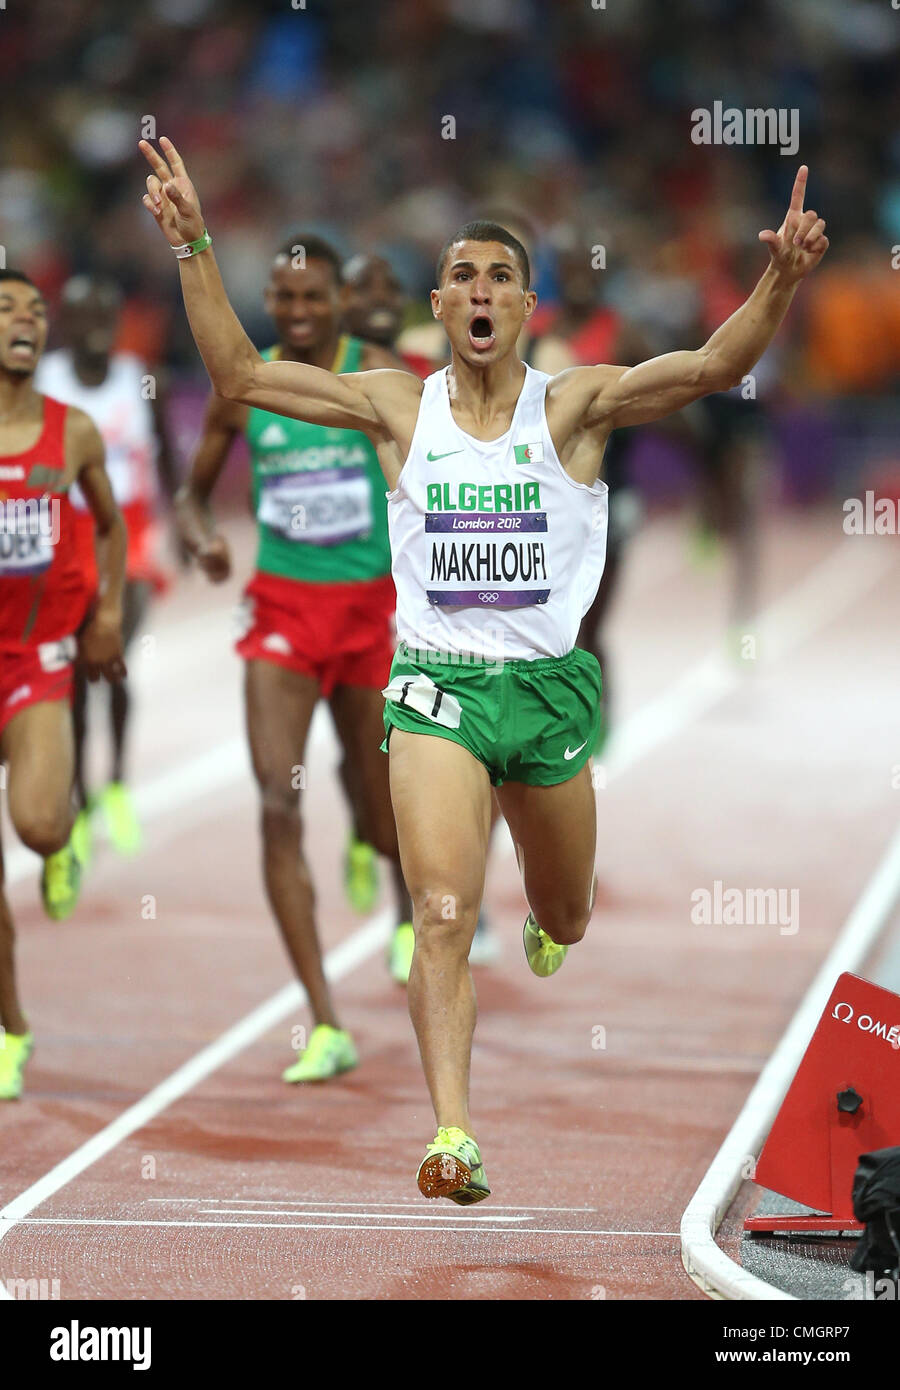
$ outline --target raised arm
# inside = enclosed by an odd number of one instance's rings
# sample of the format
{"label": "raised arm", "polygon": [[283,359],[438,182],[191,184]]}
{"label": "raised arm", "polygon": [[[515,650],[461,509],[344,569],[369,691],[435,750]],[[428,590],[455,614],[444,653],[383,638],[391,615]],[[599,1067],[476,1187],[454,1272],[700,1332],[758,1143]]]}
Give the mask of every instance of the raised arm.
{"label": "raised arm", "polygon": [[580,372],[594,374],[592,379],[584,377],[580,386],[587,398],[583,423],[589,427],[604,424],[611,428],[651,422],[678,410],[706,394],[729,389],[740,383],[769,345],[785,315],[801,279],[817,265],[830,244],[824,233],[825,221],[814,211],[802,211],[808,171],[805,165],[798,170],[788,211],[779,231],[761,231],[758,238],[769,246],[770,262],[749,299],[696,351],[672,352],[628,368],[616,367],[583,368]]}
{"label": "raised arm", "polygon": [[[248,338],[229,301],[212,250],[206,247],[178,259],[183,296],[193,336],[218,396],[316,424],[373,432],[379,428],[379,419],[367,393],[361,387],[357,377],[339,376],[311,365],[288,362],[265,362]],[[144,139],[138,143],[152,170],[143,200],[172,248],[184,249],[204,239],[205,227],[199,201],[181,158],[171,141],[163,137],[160,142],[165,158]]]}

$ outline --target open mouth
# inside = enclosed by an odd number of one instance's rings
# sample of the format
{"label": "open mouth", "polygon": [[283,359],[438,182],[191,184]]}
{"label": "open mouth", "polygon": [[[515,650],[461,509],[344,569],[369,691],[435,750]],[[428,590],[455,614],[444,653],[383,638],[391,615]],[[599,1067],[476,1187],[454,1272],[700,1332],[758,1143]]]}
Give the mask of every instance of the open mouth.
{"label": "open mouth", "polygon": [[491,319],[485,315],[479,315],[474,317],[470,323],[468,334],[471,345],[478,351],[484,351],[492,347],[495,341],[495,334]]}
{"label": "open mouth", "polygon": [[36,349],[36,345],[34,341],[28,338],[19,336],[13,339],[10,345],[10,351],[17,355],[33,355]]}

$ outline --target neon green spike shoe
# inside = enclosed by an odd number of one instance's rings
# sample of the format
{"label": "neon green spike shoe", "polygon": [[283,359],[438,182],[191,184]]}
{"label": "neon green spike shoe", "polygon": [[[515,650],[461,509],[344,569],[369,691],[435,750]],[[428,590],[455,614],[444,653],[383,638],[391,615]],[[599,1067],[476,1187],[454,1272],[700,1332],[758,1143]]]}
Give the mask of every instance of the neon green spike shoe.
{"label": "neon green spike shoe", "polygon": [[533,916],[530,912],[523,929],[523,940],[527,961],[532,972],[541,977],[547,977],[555,973],[562,965],[569,949],[568,945],[559,945],[537,926]]}
{"label": "neon green spike shoe", "polygon": [[415,933],[412,923],[406,922],[395,927],[388,950],[388,966],[393,979],[398,983],[405,986],[408,982],[415,946]]}
{"label": "neon green spike shoe", "polygon": [[358,839],[351,830],[345,851],[344,864],[344,887],[347,898],[352,908],[360,914],[369,913],[373,908],[377,898],[379,877],[377,856],[373,847],[367,843]]}
{"label": "neon green spike shoe", "polygon": [[90,801],[76,816],[69,842],[83,869],[88,869],[93,857],[93,835],[92,818],[94,806]]}
{"label": "neon green spike shoe", "polygon": [[327,1025],[317,1025],[313,1030],[307,1046],[295,1063],[284,1071],[282,1079],[289,1083],[299,1083],[325,1081],[358,1065],[358,1056],[350,1034]]}
{"label": "neon green spike shoe", "polygon": [[427,1145],[427,1152],[417,1172],[417,1184],[423,1195],[429,1198],[446,1197],[460,1205],[470,1205],[491,1195],[477,1142],[458,1127],[439,1127],[435,1141]]}
{"label": "neon green spike shoe", "polygon": [[110,842],[118,853],[128,856],[136,854],[140,851],[142,844],[142,833],[138,820],[132,793],[124,783],[113,781],[103,788],[97,800],[104,816]]}
{"label": "neon green spike shoe", "polygon": [[61,921],[71,915],[77,903],[81,888],[82,866],[71,845],[67,843],[62,849],[45,858],[41,878],[41,892],[46,912],[53,921]]}
{"label": "neon green spike shoe", "polygon": [[0,1029],[0,1100],[14,1100],[22,1096],[24,1067],[33,1049],[33,1038],[31,1032],[21,1035],[11,1034]]}

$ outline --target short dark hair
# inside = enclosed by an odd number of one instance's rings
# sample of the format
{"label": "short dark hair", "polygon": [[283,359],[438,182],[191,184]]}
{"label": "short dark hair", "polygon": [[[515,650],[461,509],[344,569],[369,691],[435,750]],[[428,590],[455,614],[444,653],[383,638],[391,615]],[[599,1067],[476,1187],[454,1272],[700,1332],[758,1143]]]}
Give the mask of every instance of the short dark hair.
{"label": "short dark hair", "polygon": [[449,253],[453,246],[462,241],[499,242],[512,250],[523,279],[525,290],[530,287],[530,267],[528,255],[522,243],[506,229],[497,223],[485,220],[477,220],[466,224],[457,231],[445,244],[438,259],[436,269],[438,286],[440,285]]}
{"label": "short dark hair", "polygon": [[24,283],[32,287],[41,295],[39,288],[29,276],[23,272],[13,269],[0,270],[0,282],[11,281]]}
{"label": "short dark hair", "polygon": [[342,259],[335,248],[321,236],[310,233],[299,232],[283,243],[276,252],[273,263],[277,265],[285,260],[292,262],[295,256],[302,251],[304,258],[304,262],[313,259],[325,261],[331,266],[336,284],[340,285],[343,281]]}

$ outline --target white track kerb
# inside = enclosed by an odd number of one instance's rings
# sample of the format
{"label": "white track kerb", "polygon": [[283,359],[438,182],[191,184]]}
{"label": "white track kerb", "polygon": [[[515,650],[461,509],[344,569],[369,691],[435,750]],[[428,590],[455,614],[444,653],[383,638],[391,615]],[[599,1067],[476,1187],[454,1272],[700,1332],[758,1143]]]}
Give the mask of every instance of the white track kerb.
{"label": "white track kerb", "polygon": [[742,1182],[749,1157],[757,1158],[839,974],[859,969],[900,896],[900,831],[899,827],[792,1020],[754,1087],[736,1121],[684,1213],[681,1224],[682,1259],[688,1275],[712,1298],[735,1300],[794,1300],[794,1296],[769,1284],[736,1264],[715,1242],[715,1235]]}

